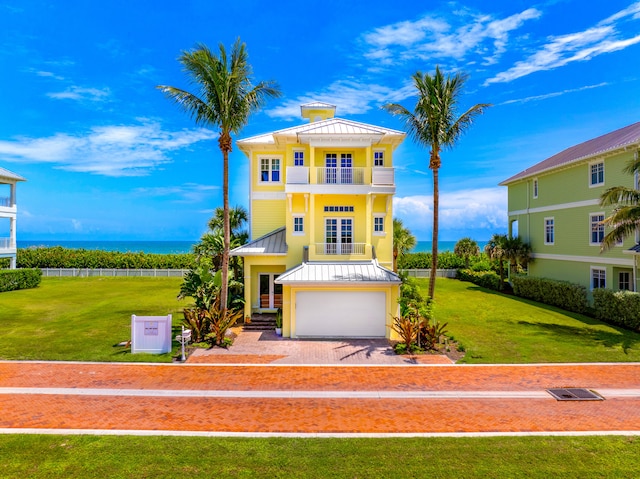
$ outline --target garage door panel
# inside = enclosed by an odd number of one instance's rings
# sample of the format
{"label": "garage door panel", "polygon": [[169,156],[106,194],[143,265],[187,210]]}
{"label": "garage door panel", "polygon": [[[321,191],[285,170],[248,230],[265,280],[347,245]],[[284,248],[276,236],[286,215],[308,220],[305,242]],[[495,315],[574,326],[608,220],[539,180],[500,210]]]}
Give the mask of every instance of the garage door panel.
{"label": "garage door panel", "polygon": [[296,297],[296,336],[305,337],[386,337],[386,296],[384,292],[341,292],[337,291],[325,292],[315,291],[311,292],[297,292]]}

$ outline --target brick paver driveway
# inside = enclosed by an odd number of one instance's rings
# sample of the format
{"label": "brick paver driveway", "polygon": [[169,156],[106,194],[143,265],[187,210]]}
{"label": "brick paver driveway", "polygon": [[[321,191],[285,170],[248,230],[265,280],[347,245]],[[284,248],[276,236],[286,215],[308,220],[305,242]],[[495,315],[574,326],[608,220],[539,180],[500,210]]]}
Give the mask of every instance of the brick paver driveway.
{"label": "brick paver driveway", "polygon": [[[142,365],[136,364],[8,362],[0,362],[0,428],[2,432],[129,433],[138,434],[312,434],[476,434],[587,433],[640,434],[640,364],[622,364],[487,366],[438,365],[380,366],[211,365],[191,364]],[[582,387],[595,390],[606,399],[601,401],[569,402],[555,400],[544,389],[555,387]]]}

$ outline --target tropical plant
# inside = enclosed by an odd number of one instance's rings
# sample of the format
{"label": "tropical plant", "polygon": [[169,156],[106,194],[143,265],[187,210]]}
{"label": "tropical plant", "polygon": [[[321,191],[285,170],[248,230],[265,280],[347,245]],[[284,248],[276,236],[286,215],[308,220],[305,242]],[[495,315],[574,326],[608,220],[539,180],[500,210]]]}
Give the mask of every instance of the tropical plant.
{"label": "tropical plant", "polygon": [[[468,76],[462,73],[457,73],[453,75],[444,75],[436,65],[435,75],[423,74],[419,71],[412,76],[413,82],[418,94],[418,100],[412,112],[400,104],[389,104],[382,106],[385,110],[402,118],[409,133],[418,144],[430,148],[430,155],[429,166],[433,174],[433,221],[432,244],[432,262],[431,267],[432,273],[437,270],[439,203],[439,185],[438,176],[441,163],[441,150],[453,147],[465,131],[472,125],[473,121],[478,115],[482,114],[489,104],[476,104],[459,116],[457,110],[459,99]],[[428,297],[434,298],[436,274],[430,274]]]}
{"label": "tropical plant", "polygon": [[183,323],[192,333],[192,341],[197,343],[205,339],[206,336],[209,332],[210,321],[205,309],[201,309],[196,307],[197,308],[183,308]]}
{"label": "tropical plant", "polygon": [[221,308],[221,295],[217,294],[209,309],[203,311],[209,322],[209,333],[204,337],[210,341],[212,346],[216,345],[221,347],[225,347],[229,344],[226,340],[226,332],[242,317],[243,311],[242,309]]}
{"label": "tropical plant", "polygon": [[[630,188],[623,186],[618,186],[610,188],[603,193],[600,199],[601,206],[615,206],[611,214],[602,222],[613,229],[602,240],[601,251],[605,251],[633,234],[640,229],[640,184],[636,179],[636,188]],[[640,176],[640,155],[636,154],[636,157],[627,164],[623,171],[628,174],[633,175],[637,178]]]}
{"label": "tropical plant", "polygon": [[282,328],[282,324],[283,318],[282,308],[278,308],[276,312],[275,319],[276,328]]}
{"label": "tropical plant", "polygon": [[465,264],[465,268],[468,269],[470,268],[470,257],[472,256],[476,257],[480,255],[480,249],[476,241],[468,237],[466,237],[459,240],[454,247],[454,253],[464,258]]}
{"label": "tropical plant", "polygon": [[393,271],[397,273],[398,269],[397,264],[398,258],[403,256],[416,246],[416,238],[411,233],[409,229],[404,227],[402,220],[398,218],[393,218]]}
{"label": "tropical plant", "polygon": [[230,248],[229,189],[228,157],[232,149],[232,140],[231,133],[237,134],[248,122],[250,115],[260,109],[268,98],[280,97],[280,92],[275,83],[262,81],[255,85],[252,84],[252,72],[245,46],[238,37],[232,48],[229,58],[223,44],[219,44],[219,56],[216,56],[205,44],[199,44],[195,50],[182,52],[179,60],[190,80],[197,89],[195,94],[182,89],[165,85],[157,86],[160,90],[193,118],[198,125],[210,126],[219,129],[218,143],[223,159],[223,238],[224,244],[221,269],[222,273],[221,306],[223,311],[227,309],[229,254]]}
{"label": "tropical plant", "polygon": [[515,273],[526,267],[531,260],[531,248],[529,244],[525,242],[519,237],[506,238],[503,243],[503,249],[504,257],[509,263],[511,273]]}
{"label": "tropical plant", "polygon": [[504,282],[504,270],[505,248],[505,243],[507,240],[507,236],[502,234],[494,234],[485,246],[485,252],[491,260],[497,261],[500,280],[500,289],[502,289]]}

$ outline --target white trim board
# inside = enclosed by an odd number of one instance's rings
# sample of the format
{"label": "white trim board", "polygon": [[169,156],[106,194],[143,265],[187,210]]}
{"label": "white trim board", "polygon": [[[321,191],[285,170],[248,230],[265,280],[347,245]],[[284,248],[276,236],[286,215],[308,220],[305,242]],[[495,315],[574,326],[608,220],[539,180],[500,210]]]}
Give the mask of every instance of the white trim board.
{"label": "white trim board", "polygon": [[520,210],[509,211],[507,215],[511,216],[535,213],[553,211],[560,210],[583,207],[590,206],[599,205],[599,199],[590,199],[592,200],[587,200],[575,202],[558,204]]}
{"label": "white trim board", "polygon": [[593,264],[595,263],[603,265],[609,265],[634,267],[633,259],[617,258],[606,258],[590,256],[579,256],[555,254],[533,253],[531,256],[536,259],[543,259],[563,261],[581,262]]}

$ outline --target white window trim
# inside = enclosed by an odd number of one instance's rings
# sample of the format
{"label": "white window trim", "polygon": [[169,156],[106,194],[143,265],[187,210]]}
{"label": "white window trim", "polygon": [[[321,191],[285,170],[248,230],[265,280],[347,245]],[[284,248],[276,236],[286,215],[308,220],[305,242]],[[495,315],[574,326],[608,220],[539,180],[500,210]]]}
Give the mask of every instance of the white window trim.
{"label": "white window trim", "polygon": [[[545,217],[544,220],[544,244],[547,245],[554,245],[555,243],[555,221],[554,217]],[[549,220],[553,221],[553,241],[551,242],[547,242],[547,220]]]}
{"label": "white window trim", "polygon": [[[305,214],[303,213],[295,213],[297,214],[292,214],[292,235],[295,236],[303,236],[306,234],[305,227]],[[295,231],[295,218],[302,218],[302,224],[303,230],[301,231]]]}
{"label": "white window trim", "polygon": [[538,198],[539,190],[539,183],[538,178],[534,178],[533,181],[532,190],[533,188],[533,199],[537,199]]}
{"label": "white window trim", "polygon": [[607,274],[606,267],[600,266],[592,266],[594,265],[590,266],[590,278],[589,276],[590,291],[592,291],[596,288],[593,287],[593,278],[594,280],[593,274],[596,270],[605,272],[604,273],[604,288],[608,287],[607,286]]}
{"label": "white window trim", "polygon": [[[589,188],[594,188],[603,186],[605,183],[605,176],[606,172],[605,169],[605,164],[604,160],[600,160],[596,161],[593,161],[589,163],[588,172],[588,182]],[[591,169],[593,165],[599,165],[597,164],[602,164],[603,174],[603,181],[600,183],[591,183],[592,176]]]}
{"label": "white window trim", "polygon": [[601,216],[599,215],[606,217],[604,212],[592,212],[594,213],[589,213],[589,228],[588,226],[589,234],[589,245],[592,246],[600,246],[603,244],[600,242],[596,243],[592,242],[592,217],[595,216]]}
{"label": "white window trim", "polygon": [[[384,149],[374,149],[373,152],[373,167],[378,167],[380,168],[385,167],[386,159],[386,150]],[[375,165],[375,154],[378,152],[382,153],[383,166],[377,165]]]}
{"label": "white window trim", "polygon": [[[372,222],[373,230],[373,235],[376,236],[386,236],[386,235],[385,223],[386,213],[381,213],[379,214],[377,213],[373,215],[373,224]],[[377,218],[382,218],[383,222],[383,231],[375,231],[375,219]]]}
{"label": "white window trim", "polygon": [[[304,167],[306,162],[305,153],[305,151],[306,150],[297,148],[298,149],[293,149],[293,163],[294,167]],[[302,153],[303,157],[303,165],[296,165],[295,162],[295,154],[298,152]]]}
{"label": "white window trim", "polygon": [[[264,185],[270,184],[273,185],[278,185],[283,183],[283,159],[281,155],[259,155],[257,163],[258,173],[257,171],[258,179],[258,183]],[[279,181],[273,181],[269,180],[265,181],[262,180],[262,171],[261,167],[263,158],[269,160],[269,178],[271,178],[272,168],[272,160],[276,159],[279,160],[279,170],[280,174],[279,177]]]}

